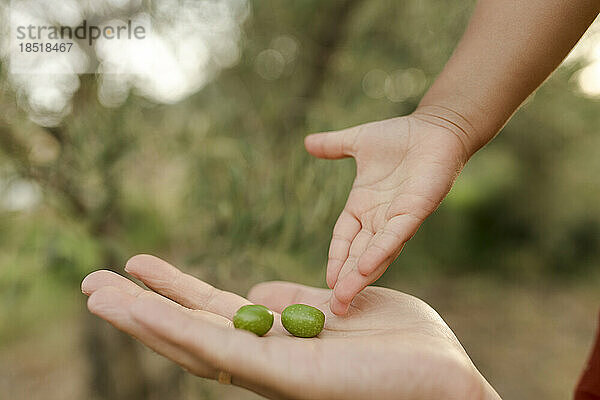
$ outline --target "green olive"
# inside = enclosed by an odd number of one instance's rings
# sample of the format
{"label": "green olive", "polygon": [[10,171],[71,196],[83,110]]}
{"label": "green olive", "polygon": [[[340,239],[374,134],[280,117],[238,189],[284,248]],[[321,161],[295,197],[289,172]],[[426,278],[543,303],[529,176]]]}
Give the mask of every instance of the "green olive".
{"label": "green olive", "polygon": [[246,305],[239,308],[233,318],[233,323],[235,328],[249,331],[254,333],[259,336],[265,335],[271,328],[273,324],[274,318],[272,311],[262,305]]}
{"label": "green olive", "polygon": [[303,304],[294,304],[285,308],[281,314],[281,320],[282,324],[287,331],[296,337],[309,338],[317,336],[323,330],[325,319],[325,315],[317,308]]}

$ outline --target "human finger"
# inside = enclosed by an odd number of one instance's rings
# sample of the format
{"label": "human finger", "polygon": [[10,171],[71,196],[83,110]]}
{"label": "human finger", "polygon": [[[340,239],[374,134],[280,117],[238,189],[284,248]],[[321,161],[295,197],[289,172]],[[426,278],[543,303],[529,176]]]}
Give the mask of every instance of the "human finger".
{"label": "human finger", "polygon": [[339,273],[348,257],[350,248],[353,241],[361,229],[361,225],[354,215],[344,209],[340,215],[334,227],[328,255],[327,271],[326,280],[328,287],[333,288],[338,277]]}
{"label": "human finger", "polygon": [[405,242],[409,240],[419,227],[421,220],[411,215],[405,214],[395,216],[385,223],[383,228],[376,232],[372,239],[365,250],[360,256],[358,262],[358,271],[363,275],[368,276],[394,253],[398,253],[398,249],[402,247]]}
{"label": "human finger", "polygon": [[182,272],[162,259],[149,255],[141,254],[128,259],[125,269],[130,274],[139,279],[151,289],[176,302],[188,308],[208,311],[231,319],[237,310],[243,305],[250,304],[248,300],[236,294],[218,289],[188,274]]}
{"label": "human finger", "polygon": [[[105,286],[94,291],[88,299],[88,307],[91,312],[110,323],[118,329],[134,337],[155,351],[165,356],[179,364],[187,370],[199,376],[211,378],[216,378],[216,369],[202,362],[186,352],[162,339],[137,322],[132,316],[131,309],[136,302],[148,296],[159,296],[148,291],[138,296],[134,296],[114,286]],[[217,323],[213,316],[196,313],[195,318],[204,318]],[[149,318],[153,315],[150,311]]]}

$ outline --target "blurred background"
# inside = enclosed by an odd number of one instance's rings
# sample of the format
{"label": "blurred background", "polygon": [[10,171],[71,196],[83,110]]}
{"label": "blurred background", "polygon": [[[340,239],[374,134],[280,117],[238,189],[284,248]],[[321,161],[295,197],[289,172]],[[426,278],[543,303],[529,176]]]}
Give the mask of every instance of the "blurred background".
{"label": "blurred background", "polygon": [[[153,23],[154,38],[145,49],[120,55],[137,72],[130,74],[10,75],[7,70],[6,22],[9,2],[0,2],[3,58],[0,69],[0,392],[5,399],[256,399],[254,394],[190,376],[88,313],[78,285],[87,272],[108,267],[120,273],[128,257],[143,252],[154,254],[219,287],[242,294],[259,281],[282,279],[324,287],[326,256],[332,227],[346,199],[354,174],[353,160],[327,161],[312,159],[303,148],[304,135],[410,113],[449,57],[467,22],[475,1],[389,0],[302,1],[298,2],[258,1],[117,0],[77,1],[40,1],[50,22],[76,26],[85,15],[135,14],[146,6]],[[525,103],[499,136],[473,158],[440,208],[426,222],[378,284],[410,293],[430,303],[456,332],[473,361],[504,398],[563,400],[571,395],[593,340],[599,303],[600,225],[600,21],[596,22],[558,71]]]}

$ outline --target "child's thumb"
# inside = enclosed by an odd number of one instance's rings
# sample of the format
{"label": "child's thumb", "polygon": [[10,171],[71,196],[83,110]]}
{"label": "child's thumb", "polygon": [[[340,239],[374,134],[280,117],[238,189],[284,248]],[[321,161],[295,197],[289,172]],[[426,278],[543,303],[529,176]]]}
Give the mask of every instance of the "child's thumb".
{"label": "child's thumb", "polygon": [[353,145],[356,135],[356,128],[350,128],[345,130],[322,133],[312,134],[305,138],[305,146],[308,152],[314,156],[319,158],[330,159],[336,159],[353,156]]}

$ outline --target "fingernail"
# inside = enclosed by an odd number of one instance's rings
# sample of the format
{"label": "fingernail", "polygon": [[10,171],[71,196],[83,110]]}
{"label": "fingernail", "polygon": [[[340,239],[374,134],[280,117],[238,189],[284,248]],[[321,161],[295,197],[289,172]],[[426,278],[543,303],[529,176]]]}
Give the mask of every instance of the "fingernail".
{"label": "fingernail", "polygon": [[127,263],[124,268],[124,271],[133,276],[137,278],[138,278],[138,274],[135,269],[135,266],[130,265],[132,264]]}
{"label": "fingernail", "polygon": [[84,286],[88,285],[86,281],[89,275],[82,280],[82,281],[80,285],[80,289],[82,293],[87,295],[89,294],[85,291]]}

